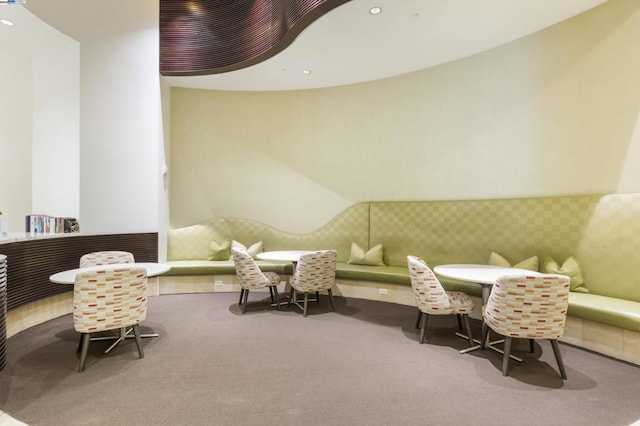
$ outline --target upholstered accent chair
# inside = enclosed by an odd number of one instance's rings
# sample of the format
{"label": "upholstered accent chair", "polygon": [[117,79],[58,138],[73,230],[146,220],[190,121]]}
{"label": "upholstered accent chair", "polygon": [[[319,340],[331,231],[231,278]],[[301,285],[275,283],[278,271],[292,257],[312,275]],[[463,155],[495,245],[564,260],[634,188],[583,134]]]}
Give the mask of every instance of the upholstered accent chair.
{"label": "upholstered accent chair", "polygon": [[279,275],[274,272],[262,272],[252,257],[246,251],[235,248],[232,248],[232,255],[235,266],[237,277],[241,287],[239,304],[242,308],[242,314],[246,312],[249,291],[268,287],[270,292],[272,302],[276,305],[277,309],[280,310],[280,306],[277,287],[280,281]]}
{"label": "upholstered accent chair", "polygon": [[420,336],[419,343],[423,344],[429,315],[450,315],[455,314],[458,318],[460,325],[460,318],[463,318],[466,331],[466,336],[469,342],[470,346],[474,346],[469,318],[469,314],[473,309],[473,302],[465,293],[452,291],[446,292],[436,276],[423,259],[409,255],[407,259],[411,282],[418,310],[418,314],[417,327],[420,326]]}
{"label": "upholstered accent chair", "polygon": [[512,338],[535,339],[546,339],[550,340],[561,375],[564,380],[567,376],[557,341],[563,333],[567,313],[570,284],[569,276],[547,274],[540,274],[528,276],[508,276],[500,277],[493,286],[483,315],[485,323],[488,327],[484,329],[482,343],[484,347],[490,329],[505,337],[502,370],[504,377],[508,374]]}
{"label": "upholstered accent chair", "polygon": [[110,330],[121,330],[127,327],[132,327],[140,359],[144,356],[138,324],[146,318],[147,306],[147,276],[144,268],[122,266],[122,268],[117,268],[82,272],[77,275],[74,287],[73,308],[73,319],[75,331],[82,333],[79,372],[84,370],[92,333]]}
{"label": "upholstered accent chair", "polygon": [[[79,267],[82,268],[105,265],[122,264],[127,264],[136,262],[132,253],[124,251],[98,251],[85,254],[80,258]],[[127,330],[123,327],[116,336],[104,336],[91,338],[94,340],[116,340],[110,347],[105,350],[105,354],[109,352],[122,341],[131,333],[131,329]],[[80,351],[82,346],[82,335],[78,347],[78,351]]]}
{"label": "upholstered accent chair", "polygon": [[[287,306],[290,306],[292,302],[303,311],[303,317],[307,316],[308,297],[310,293],[315,293],[317,302],[319,299],[319,292],[326,290],[328,294],[331,310],[335,311],[332,289],[335,283],[335,279],[337,262],[337,250],[321,250],[301,256],[298,262],[293,275],[290,280],[291,288]],[[304,304],[302,307],[297,300],[297,292],[304,293]]]}
{"label": "upholstered accent chair", "polygon": [[87,253],[80,258],[80,268],[111,264],[119,264],[134,263],[135,261],[132,253],[124,251],[99,251],[97,252]]}

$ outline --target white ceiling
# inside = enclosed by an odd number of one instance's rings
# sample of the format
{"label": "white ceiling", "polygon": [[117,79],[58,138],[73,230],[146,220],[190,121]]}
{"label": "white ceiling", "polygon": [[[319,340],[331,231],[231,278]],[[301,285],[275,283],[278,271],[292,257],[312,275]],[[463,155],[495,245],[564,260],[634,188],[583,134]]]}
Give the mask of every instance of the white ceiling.
{"label": "white ceiling", "polygon": [[[607,0],[351,0],[312,23],[290,46],[273,58],[245,69],[227,73],[204,76],[163,77],[171,86],[225,90],[287,90],[317,88],[357,83],[390,77],[430,67],[484,51],[527,35],[581,13]],[[18,22],[15,27],[0,26],[0,42],[3,46],[24,44],[31,47],[56,41],[51,35],[51,29],[22,6],[0,6],[0,19],[7,17]],[[382,7],[382,13],[373,17],[368,11],[373,6]],[[46,3],[53,8],[62,3],[51,1],[42,3],[38,2],[40,8]],[[302,74],[303,69],[311,69],[311,74]],[[111,21],[111,25],[118,25],[117,21]]]}
{"label": "white ceiling", "polygon": [[[245,69],[223,74],[189,77],[166,77],[172,86],[229,90],[281,90],[315,88],[356,83],[389,77],[431,67],[480,52],[533,33],[605,2],[605,0],[353,0],[333,10],[313,23],[285,50],[269,60]],[[382,13],[373,17],[368,11],[373,6],[382,7]],[[310,69],[312,74],[304,75],[302,69]]]}

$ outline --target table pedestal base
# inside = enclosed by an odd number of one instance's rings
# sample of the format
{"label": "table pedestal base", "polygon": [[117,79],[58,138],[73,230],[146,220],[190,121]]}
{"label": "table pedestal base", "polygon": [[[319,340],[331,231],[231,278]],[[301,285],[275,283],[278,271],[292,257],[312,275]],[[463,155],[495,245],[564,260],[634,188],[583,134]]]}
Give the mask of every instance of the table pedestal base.
{"label": "table pedestal base", "polygon": [[[485,347],[495,351],[503,355],[504,355],[504,351],[493,345],[504,343],[504,340],[498,340],[496,341],[488,342]],[[458,351],[462,354],[465,354],[482,348],[480,339],[473,339],[473,340],[477,345]],[[514,355],[510,354],[509,357],[515,361],[522,362],[522,358],[520,358]],[[457,336],[468,340],[468,336],[460,332],[456,332]]]}

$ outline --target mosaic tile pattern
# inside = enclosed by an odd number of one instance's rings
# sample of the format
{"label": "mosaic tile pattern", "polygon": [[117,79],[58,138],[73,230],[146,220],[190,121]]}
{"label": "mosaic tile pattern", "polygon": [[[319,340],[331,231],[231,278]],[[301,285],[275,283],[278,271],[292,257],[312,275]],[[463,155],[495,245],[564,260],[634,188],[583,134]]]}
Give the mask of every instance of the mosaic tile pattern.
{"label": "mosaic tile pattern", "polygon": [[125,268],[109,269],[78,273],[74,289],[74,305],[73,320],[75,330],[82,333],[90,333],[121,328],[137,324],[146,318],[147,302],[147,278],[145,268]]}
{"label": "mosaic tile pattern", "polygon": [[504,336],[533,339],[557,339],[562,335],[567,315],[570,283],[568,277],[553,275],[541,276],[515,276],[499,278],[493,287],[485,308],[484,315],[485,322],[495,331]]}
{"label": "mosaic tile pattern", "polygon": [[433,272],[421,258],[413,256],[408,256],[407,261],[416,304],[420,311],[429,314],[441,315],[456,314],[469,314],[473,309],[473,303],[469,296],[461,292],[446,292]]}
{"label": "mosaic tile pattern", "polygon": [[300,257],[295,273],[291,278],[290,283],[292,287],[301,292],[310,293],[331,289],[335,283],[335,275],[337,259],[337,254],[335,250],[327,250],[311,253]]}
{"label": "mosaic tile pattern", "polygon": [[132,253],[123,251],[102,251],[96,252],[88,253],[80,257],[79,267],[82,268],[92,266],[115,264],[119,264],[134,263],[135,261]]}
{"label": "mosaic tile pattern", "polygon": [[273,272],[262,272],[254,260],[246,251],[234,249],[233,248],[232,253],[238,279],[242,288],[248,290],[253,290],[270,286],[277,286],[280,281],[279,275]]}

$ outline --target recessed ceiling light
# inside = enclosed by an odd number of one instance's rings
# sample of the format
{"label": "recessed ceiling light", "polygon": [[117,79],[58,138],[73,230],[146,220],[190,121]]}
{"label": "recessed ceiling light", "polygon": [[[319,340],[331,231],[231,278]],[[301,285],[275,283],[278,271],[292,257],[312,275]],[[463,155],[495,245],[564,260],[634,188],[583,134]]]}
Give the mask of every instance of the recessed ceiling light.
{"label": "recessed ceiling light", "polygon": [[382,9],[379,7],[372,7],[371,9],[370,7],[369,13],[373,15],[377,15],[381,13]]}
{"label": "recessed ceiling light", "polygon": [[307,69],[303,69],[305,70],[302,70],[303,74],[311,74],[311,70]]}
{"label": "recessed ceiling light", "polygon": [[12,21],[5,19],[0,19],[0,23],[10,26],[14,26],[14,23]]}

